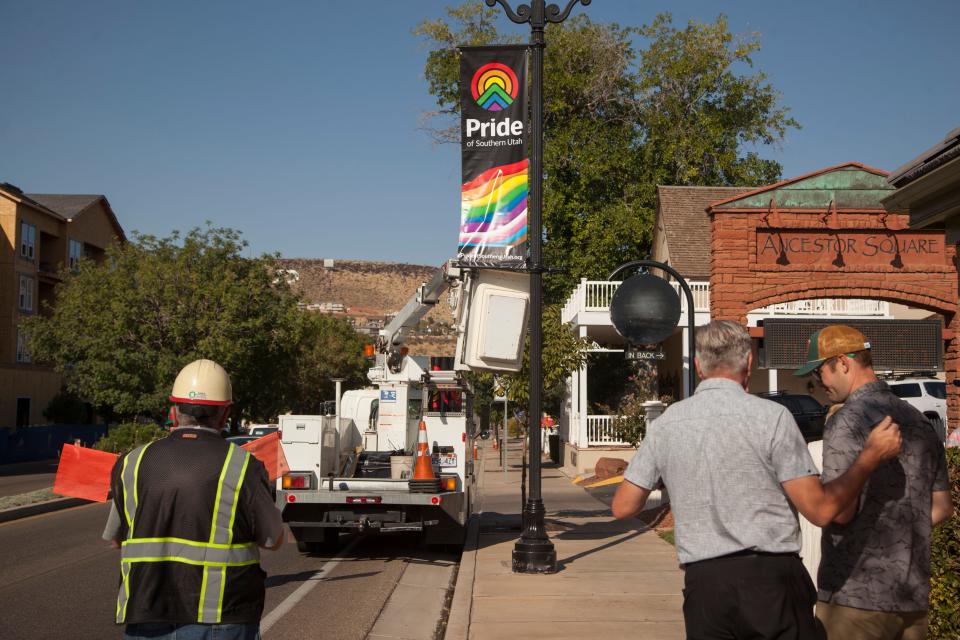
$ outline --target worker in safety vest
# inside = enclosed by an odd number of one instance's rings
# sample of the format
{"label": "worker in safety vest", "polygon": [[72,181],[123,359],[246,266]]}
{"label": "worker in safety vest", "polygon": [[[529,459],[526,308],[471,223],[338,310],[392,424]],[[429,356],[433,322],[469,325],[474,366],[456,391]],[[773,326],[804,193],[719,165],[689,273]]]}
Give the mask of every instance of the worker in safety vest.
{"label": "worker in safety vest", "polygon": [[113,507],[103,537],[121,549],[121,577],[115,622],[126,623],[125,638],[170,638],[252,640],[259,638],[259,623],[265,600],[264,574],[259,563],[259,548],[278,549],[283,541],[282,517],[273,502],[264,465],[247,452],[220,437],[232,405],[232,387],[226,371],[213,361],[202,359],[185,366],[176,378],[170,398],[175,408],[175,424],[170,436],[139,447],[117,461],[112,474]]}

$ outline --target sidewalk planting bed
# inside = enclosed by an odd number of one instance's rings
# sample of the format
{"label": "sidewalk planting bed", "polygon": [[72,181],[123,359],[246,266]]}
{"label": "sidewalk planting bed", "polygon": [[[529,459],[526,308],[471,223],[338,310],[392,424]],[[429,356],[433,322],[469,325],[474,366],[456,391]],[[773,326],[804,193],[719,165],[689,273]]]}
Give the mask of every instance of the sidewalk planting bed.
{"label": "sidewalk planting bed", "polygon": [[0,497],[0,510],[30,505],[43,502],[46,502],[62,498],[62,496],[53,493],[51,488],[45,488],[26,493],[10,496]]}

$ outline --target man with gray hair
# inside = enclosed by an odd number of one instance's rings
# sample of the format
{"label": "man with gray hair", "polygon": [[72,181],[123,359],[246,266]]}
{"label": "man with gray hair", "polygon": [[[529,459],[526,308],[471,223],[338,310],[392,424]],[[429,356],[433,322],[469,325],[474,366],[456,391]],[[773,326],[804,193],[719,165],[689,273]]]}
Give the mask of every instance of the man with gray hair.
{"label": "man with gray hair", "polygon": [[749,333],[735,321],[714,321],[697,330],[695,366],[702,381],[693,396],[670,406],[649,428],[614,497],[612,508],[616,518],[628,518],[640,513],[651,491],[662,481],[670,493],[678,558],[685,570],[684,616],[688,638],[820,638],[813,612],[817,592],[799,558],[799,526],[790,503],[818,527],[828,523],[856,498],[871,473],[885,460],[896,456],[900,447],[899,428],[887,417],[872,431],[859,457],[844,474],[823,486],[794,418],[783,406],[745,392],[753,363]]}

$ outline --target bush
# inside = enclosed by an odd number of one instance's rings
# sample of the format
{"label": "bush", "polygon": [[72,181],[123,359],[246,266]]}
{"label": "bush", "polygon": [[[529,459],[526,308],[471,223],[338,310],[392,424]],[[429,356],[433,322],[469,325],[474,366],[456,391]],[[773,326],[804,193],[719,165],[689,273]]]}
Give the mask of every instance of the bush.
{"label": "bush", "polygon": [[66,390],[61,390],[57,395],[53,397],[46,408],[43,412],[44,417],[51,423],[62,424],[80,424],[86,422],[87,412],[87,408],[83,401],[76,395]]}
{"label": "bush", "polygon": [[139,424],[135,423],[126,423],[110,429],[108,433],[95,443],[93,448],[98,450],[121,454],[122,456],[140,445],[148,443],[166,436],[167,432],[157,425],[152,423]]}
{"label": "bush", "polygon": [[951,493],[954,510],[953,516],[935,529],[932,536],[930,609],[929,614],[929,638],[934,639],[951,639],[960,638],[960,448],[949,448],[947,452],[947,464],[951,482]]}

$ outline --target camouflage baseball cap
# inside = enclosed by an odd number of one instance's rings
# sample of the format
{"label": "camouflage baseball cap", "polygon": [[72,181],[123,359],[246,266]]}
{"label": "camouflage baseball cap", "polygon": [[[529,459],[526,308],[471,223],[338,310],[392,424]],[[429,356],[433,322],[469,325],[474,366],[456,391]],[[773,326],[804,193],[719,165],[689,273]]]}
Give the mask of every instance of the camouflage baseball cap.
{"label": "camouflage baseball cap", "polygon": [[794,372],[794,376],[806,376],[828,359],[844,354],[848,354],[872,348],[870,343],[860,331],[845,325],[831,325],[813,333],[808,342],[808,357],[806,363]]}

